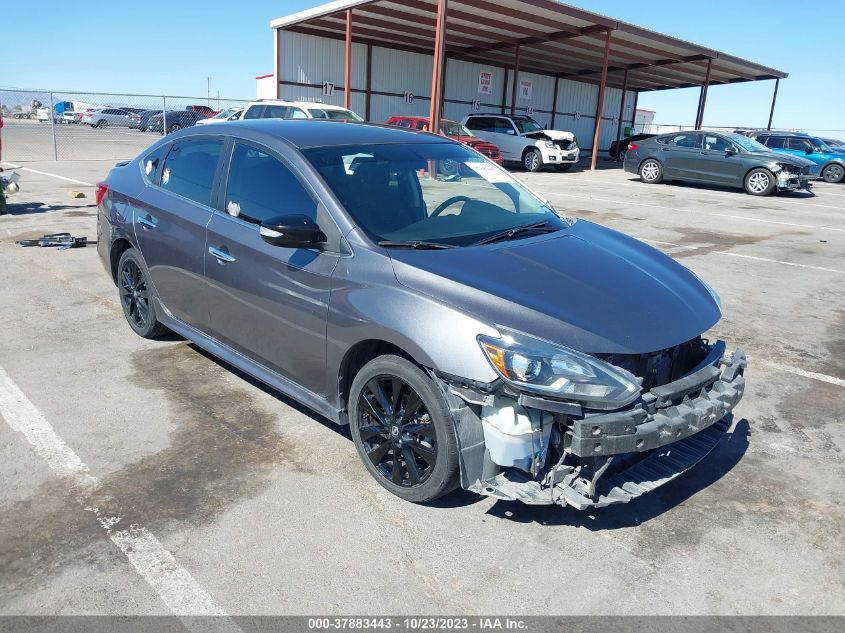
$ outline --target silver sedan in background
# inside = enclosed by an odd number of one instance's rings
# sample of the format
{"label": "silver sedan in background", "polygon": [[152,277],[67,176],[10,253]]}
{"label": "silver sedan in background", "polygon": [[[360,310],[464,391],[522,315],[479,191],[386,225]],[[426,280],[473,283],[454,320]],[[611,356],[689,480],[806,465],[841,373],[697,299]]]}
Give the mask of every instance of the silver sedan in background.
{"label": "silver sedan in background", "polygon": [[127,110],[116,108],[107,108],[86,113],[81,119],[80,123],[89,125],[93,128],[120,127],[130,127],[132,122],[131,117],[133,113]]}

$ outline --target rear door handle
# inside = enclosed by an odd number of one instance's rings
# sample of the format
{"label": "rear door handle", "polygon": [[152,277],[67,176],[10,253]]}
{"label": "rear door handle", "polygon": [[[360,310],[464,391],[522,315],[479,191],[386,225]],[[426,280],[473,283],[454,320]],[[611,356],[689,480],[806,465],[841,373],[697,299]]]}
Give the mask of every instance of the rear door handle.
{"label": "rear door handle", "polygon": [[209,247],[208,252],[214,257],[221,263],[234,263],[236,260],[236,258],[232,256],[227,252],[218,248],[214,247]]}
{"label": "rear door handle", "polygon": [[157,227],[157,222],[148,214],[138,219],[138,223],[146,229],[152,230]]}

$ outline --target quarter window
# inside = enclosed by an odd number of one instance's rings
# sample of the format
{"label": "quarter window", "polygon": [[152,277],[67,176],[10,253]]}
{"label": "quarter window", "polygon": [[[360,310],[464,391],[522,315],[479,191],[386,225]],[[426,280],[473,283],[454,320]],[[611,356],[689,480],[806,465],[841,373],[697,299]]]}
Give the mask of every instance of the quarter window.
{"label": "quarter window", "polygon": [[183,196],[203,205],[210,206],[215,175],[220,156],[223,148],[223,141],[209,140],[198,140],[177,144],[168,155],[161,176],[161,187],[166,190]]}
{"label": "quarter window", "polygon": [[304,215],[317,220],[317,205],[290,169],[273,156],[247,145],[237,144],[234,150],[229,175],[226,200],[226,212],[233,216],[249,221],[260,223],[275,217],[294,214]]}
{"label": "quarter window", "polygon": [[158,185],[160,180],[161,172],[165,157],[171,145],[164,145],[146,156],[141,163],[141,167],[146,177],[151,184]]}

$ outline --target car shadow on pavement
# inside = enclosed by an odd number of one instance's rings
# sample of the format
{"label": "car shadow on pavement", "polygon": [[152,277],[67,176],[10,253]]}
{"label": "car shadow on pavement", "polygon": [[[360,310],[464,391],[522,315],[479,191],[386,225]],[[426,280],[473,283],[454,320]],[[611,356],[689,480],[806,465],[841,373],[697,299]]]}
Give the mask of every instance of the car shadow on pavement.
{"label": "car shadow on pavement", "polygon": [[7,200],[7,215],[16,216],[57,212],[72,210],[77,211],[84,207],[77,205],[53,204],[48,204],[41,202],[26,202],[18,203],[14,202],[13,198]]}
{"label": "car shadow on pavement", "polygon": [[749,444],[750,427],[747,419],[741,419],[732,431],[725,436],[711,454],[687,472],[662,487],[627,504],[616,505],[594,510],[579,511],[571,507],[547,506],[530,506],[520,502],[498,501],[487,513],[492,516],[519,523],[535,523],[552,526],[582,527],[592,531],[603,531],[637,526],[663,514],[686,501],[701,491],[717,482],[737,465],[747,451]]}
{"label": "car shadow on pavement", "polygon": [[189,348],[202,355],[210,361],[230,372],[234,375],[258,389],[276,399],[281,403],[312,419],[347,439],[351,442],[352,440],[348,425],[339,425],[304,405],[296,401],[231,365],[211,354],[193,343],[188,343]]}

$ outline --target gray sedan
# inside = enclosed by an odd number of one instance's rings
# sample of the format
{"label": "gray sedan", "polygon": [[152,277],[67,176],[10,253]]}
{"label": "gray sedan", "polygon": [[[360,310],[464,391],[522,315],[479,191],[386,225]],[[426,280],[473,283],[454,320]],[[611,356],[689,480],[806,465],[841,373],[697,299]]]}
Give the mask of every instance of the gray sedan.
{"label": "gray sedan", "polygon": [[[364,467],[384,488],[411,502],[429,502],[459,486],[495,498],[587,508],[627,502],[681,475],[706,456],[728,431],[727,416],[744,395],[746,356],[702,335],[722,318],[719,296],[698,277],[662,252],[613,230],[564,217],[507,172],[474,151],[449,138],[366,124],[311,120],[258,120],[209,125],[172,133],[134,159],[117,165],[97,190],[99,255],[117,287],[127,325],[141,337],[153,338],[172,331],[337,424],[348,425]],[[316,446],[308,458],[323,468],[321,451]],[[226,423],[238,427],[237,408]]]}
{"label": "gray sedan", "polygon": [[638,174],[644,183],[651,184],[674,180],[742,188],[751,195],[764,196],[775,192],[811,188],[810,180],[816,177],[815,164],[803,158],[773,152],[755,140],[739,134],[704,131],[690,131],[673,133],[630,143],[624,164],[625,171]]}

